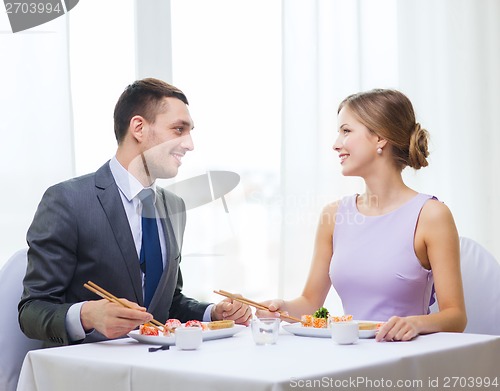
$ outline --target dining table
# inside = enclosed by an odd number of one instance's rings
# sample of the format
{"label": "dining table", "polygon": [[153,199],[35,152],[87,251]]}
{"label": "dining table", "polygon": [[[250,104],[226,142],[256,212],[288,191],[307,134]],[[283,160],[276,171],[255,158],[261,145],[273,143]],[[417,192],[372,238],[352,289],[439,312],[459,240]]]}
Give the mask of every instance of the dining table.
{"label": "dining table", "polygon": [[363,338],[350,345],[339,345],[330,338],[296,335],[286,331],[283,322],[277,342],[271,345],[256,345],[249,327],[243,327],[231,337],[203,341],[197,350],[180,350],[174,344],[165,350],[149,351],[158,344],[140,342],[130,337],[102,342],[67,346],[30,351],[25,357],[18,384],[18,391],[104,391],[203,390],[234,391],[340,389],[372,390],[391,389],[440,390],[500,390],[500,336],[457,333],[437,333],[419,336],[408,342],[378,342],[373,338]]}

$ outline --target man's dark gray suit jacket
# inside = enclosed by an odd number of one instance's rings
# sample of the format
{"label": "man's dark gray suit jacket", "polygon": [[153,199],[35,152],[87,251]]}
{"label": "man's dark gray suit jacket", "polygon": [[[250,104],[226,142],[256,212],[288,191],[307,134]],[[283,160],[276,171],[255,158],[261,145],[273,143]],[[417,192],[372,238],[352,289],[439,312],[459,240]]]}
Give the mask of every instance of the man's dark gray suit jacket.
{"label": "man's dark gray suit jacket", "polygon": [[[43,196],[27,234],[29,248],[27,272],[24,281],[24,290],[19,306],[19,320],[21,328],[28,337],[46,341],[47,346],[70,344],[65,325],[66,312],[73,303],[101,298],[84,288],[84,283],[91,280],[116,296],[143,305],[142,279],[139,262],[131,231],[118,188],[111,173],[108,162],[95,173],[72,179],[50,187]],[[155,294],[148,309],[155,319],[162,322],[169,318],[176,318],[184,322],[191,319],[201,320],[208,305],[182,295],[182,275],[179,267],[186,216],[184,200],[171,193],[159,188],[157,205],[165,233],[168,250],[168,268],[164,271]],[[106,338],[94,330],[82,342],[92,342]]]}

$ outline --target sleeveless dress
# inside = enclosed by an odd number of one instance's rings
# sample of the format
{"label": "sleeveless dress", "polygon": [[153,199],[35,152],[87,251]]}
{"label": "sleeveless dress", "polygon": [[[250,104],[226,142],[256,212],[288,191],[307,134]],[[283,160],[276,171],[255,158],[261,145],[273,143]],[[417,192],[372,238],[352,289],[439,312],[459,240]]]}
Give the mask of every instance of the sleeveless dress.
{"label": "sleeveless dress", "polygon": [[435,197],[418,193],[416,196],[395,210],[380,216],[365,216],[358,211],[356,203],[357,194],[342,198],[337,211],[333,239],[333,254],[330,265],[330,279],[342,302],[345,314],[352,314],[354,319],[363,320],[386,321],[392,316],[404,316],[428,314],[431,297],[433,296],[433,280],[432,271],[425,269],[420,263],[414,251],[414,234],[421,210],[426,201]]}

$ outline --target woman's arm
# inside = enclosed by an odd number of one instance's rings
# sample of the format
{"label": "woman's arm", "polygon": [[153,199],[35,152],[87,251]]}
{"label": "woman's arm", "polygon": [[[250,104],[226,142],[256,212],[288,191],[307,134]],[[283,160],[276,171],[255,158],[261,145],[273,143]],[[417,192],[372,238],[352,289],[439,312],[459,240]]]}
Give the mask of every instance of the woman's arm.
{"label": "woman's arm", "polygon": [[415,234],[415,247],[416,253],[422,264],[431,268],[433,273],[435,290],[440,309],[438,313],[426,315],[405,317],[392,317],[380,330],[377,336],[377,340],[408,340],[414,338],[416,335],[443,331],[450,332],[463,332],[467,323],[460,267],[460,257],[459,238],[453,217],[447,206],[437,200],[430,200],[423,206]]}
{"label": "woman's arm", "polygon": [[[292,300],[286,301],[280,299],[262,302],[276,312],[278,310],[287,312],[292,316],[299,318],[304,314],[311,314],[323,305],[330,288],[331,284],[329,277],[329,268],[333,250],[333,234],[335,222],[335,218],[338,206],[338,201],[325,206],[320,216],[316,233],[313,255],[308,277],[302,293],[300,296]],[[277,313],[272,313],[260,310],[256,314],[261,317],[277,316]]]}

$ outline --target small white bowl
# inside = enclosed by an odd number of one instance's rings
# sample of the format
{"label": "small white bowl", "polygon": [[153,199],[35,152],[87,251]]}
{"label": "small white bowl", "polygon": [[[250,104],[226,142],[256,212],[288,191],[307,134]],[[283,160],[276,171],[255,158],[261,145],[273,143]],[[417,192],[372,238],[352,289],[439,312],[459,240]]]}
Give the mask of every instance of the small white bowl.
{"label": "small white bowl", "polygon": [[178,327],[175,331],[175,343],[177,348],[183,350],[193,350],[198,349],[201,344],[203,339],[202,336],[202,329],[199,327]]}
{"label": "small white bowl", "polygon": [[348,321],[346,322],[335,322],[331,323],[331,336],[333,340],[338,344],[352,344],[358,341],[359,337],[359,331],[357,322]]}

